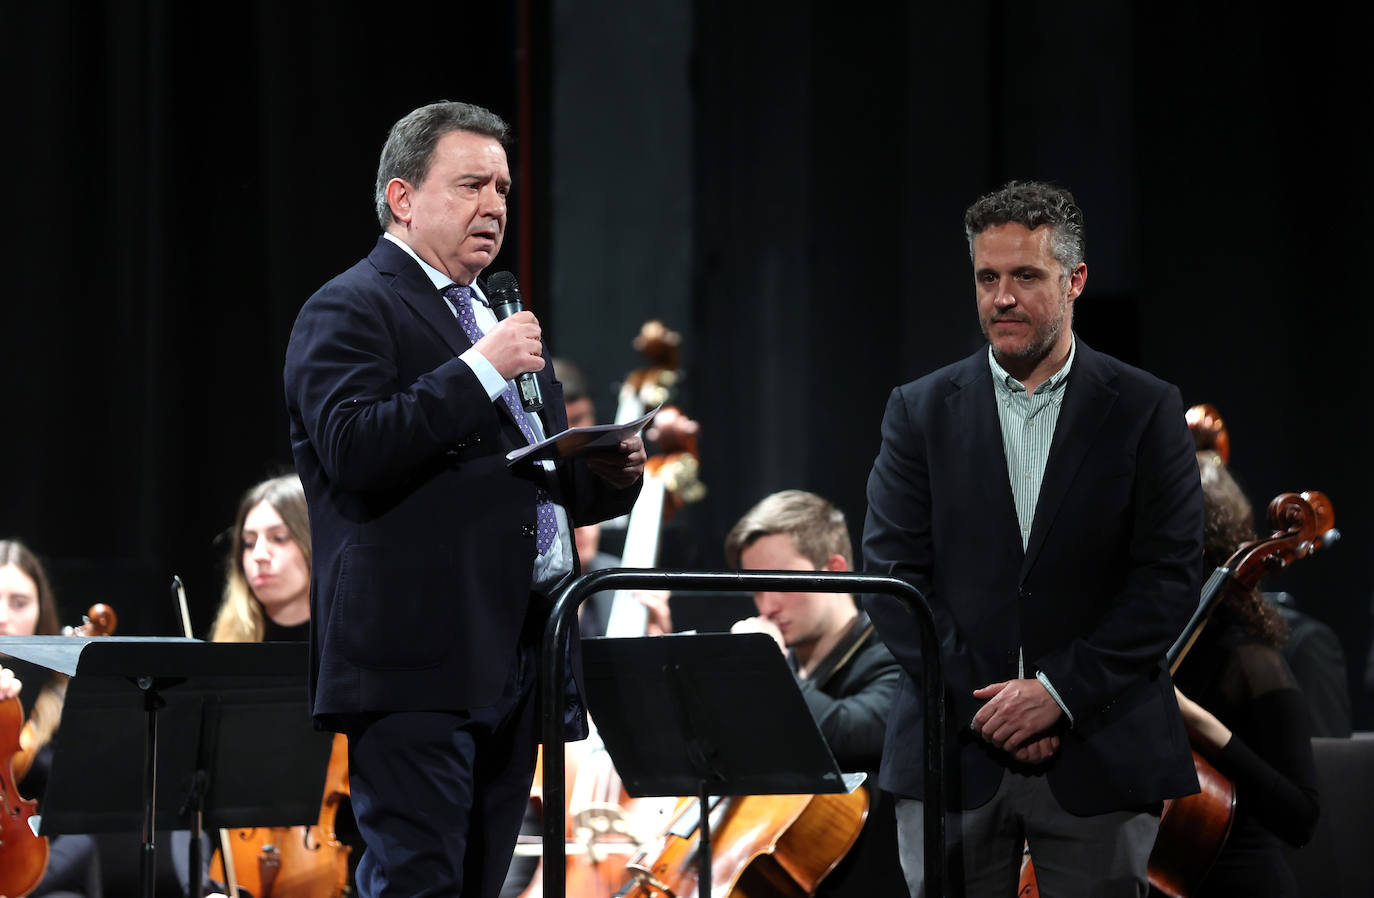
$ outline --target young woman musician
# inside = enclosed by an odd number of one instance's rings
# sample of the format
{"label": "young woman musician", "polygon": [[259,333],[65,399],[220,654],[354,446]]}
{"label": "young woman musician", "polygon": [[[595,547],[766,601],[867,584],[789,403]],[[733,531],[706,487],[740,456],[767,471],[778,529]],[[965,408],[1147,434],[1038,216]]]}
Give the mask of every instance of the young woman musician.
{"label": "young woman musician", "polygon": [[[242,497],[229,538],[225,583],[221,603],[211,630],[211,642],[305,642],[309,639],[311,542],[306,501],[300,478],[293,474],[268,479],[251,487]],[[333,898],[331,874],[334,855],[333,850],[316,852],[309,865],[320,865],[317,870],[288,869],[299,862],[294,855],[281,857],[281,882],[291,879],[319,883],[319,898]],[[333,822],[343,843],[355,847],[348,860],[349,881],[362,849],[346,796]],[[293,894],[318,894],[313,885]]]}
{"label": "young woman musician", "polygon": [[295,474],[269,479],[250,488],[242,497],[230,537],[231,547],[226,564],[226,580],[222,601],[212,629],[211,642],[308,641],[311,544],[305,495],[299,478]]}
{"label": "young woman musician", "polygon": [[[31,725],[20,738],[33,760],[26,774],[17,784],[22,797],[42,801],[53,759],[53,741],[59,725],[67,683],[64,676],[25,664],[20,677],[16,669],[0,667],[0,701],[19,696],[26,719]],[[55,599],[45,570],[33,552],[20,541],[0,540],[0,636],[56,635],[59,631]],[[76,834],[50,837],[48,865],[42,880],[30,894],[30,898],[77,898],[101,898],[101,880],[96,845],[91,836]]]}
{"label": "young woman musician", "polygon": [[[1236,813],[1230,836],[1197,895],[1287,898],[1298,894],[1295,880],[1285,861],[1279,839],[1299,847],[1311,837],[1318,814],[1316,779],[1310,740],[1310,723],[1305,701],[1279,651],[1288,634],[1281,615],[1254,590],[1229,589],[1176,674],[1179,704],[1193,745],[1236,785]],[[1215,451],[1198,452],[1205,507],[1205,557],[1209,568],[1223,564],[1243,541],[1255,539],[1251,506]]]}

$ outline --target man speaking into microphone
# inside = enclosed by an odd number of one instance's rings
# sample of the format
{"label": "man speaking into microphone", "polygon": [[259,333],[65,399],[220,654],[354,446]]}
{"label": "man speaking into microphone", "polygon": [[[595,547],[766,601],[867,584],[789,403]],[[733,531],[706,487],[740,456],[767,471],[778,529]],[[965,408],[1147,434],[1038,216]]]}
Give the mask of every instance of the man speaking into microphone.
{"label": "man speaking into microphone", "polygon": [[[382,151],[374,195],[382,234],[370,255],[320,288],[304,305],[292,331],[283,372],[294,457],[307,494],[314,551],[311,584],[311,694],[316,725],[348,734],[352,804],[366,848],[356,874],[361,896],[497,895],[508,865],[533,776],[537,746],[536,661],[550,595],[578,571],[571,528],[629,512],[637,494],[646,454],[638,437],[586,458],[506,466],[506,452],[567,428],[561,389],[548,365],[538,320],[526,309],[498,319],[477,276],[497,257],[507,222],[507,125],[492,112],[470,104],[443,102],[418,108],[393,125]],[[577,694],[566,701],[568,738],[585,736],[585,714]],[[514,279],[505,274],[502,300],[519,297]]]}

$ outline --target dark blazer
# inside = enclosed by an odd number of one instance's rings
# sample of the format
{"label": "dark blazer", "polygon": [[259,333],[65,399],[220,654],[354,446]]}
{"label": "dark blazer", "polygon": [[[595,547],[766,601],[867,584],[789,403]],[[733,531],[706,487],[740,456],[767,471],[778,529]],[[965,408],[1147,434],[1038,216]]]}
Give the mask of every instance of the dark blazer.
{"label": "dark blazer", "polygon": [[808,679],[798,679],[798,686],[829,748],[842,770],[875,774],[879,768],[887,721],[901,676],[898,664],[875,633],[867,614],[860,611],[847,632]]}
{"label": "dark blazer", "polygon": [[[1059,803],[1076,815],[1137,808],[1198,789],[1193,764],[1163,656],[1184,625],[1198,598],[1201,576],[1202,500],[1195,458],[1177,388],[1092,349],[1079,340],[1051,447],[1027,549],[1022,549],[986,350],[893,391],[886,410],[881,451],[870,474],[864,548],[867,571],[902,577],[925,594],[937,619],[946,687],[948,796],[951,808],[975,808],[990,799],[1009,759],[968,732],[979,702],[973,689],[1017,676],[1018,648],[1023,647],[1027,677],[1043,670],[1074,717],[1074,725],[1062,732],[1060,753],[1042,768]],[[881,783],[896,793],[920,798],[923,790],[921,655],[914,621],[891,598],[869,597],[865,606],[906,673],[889,722]]]}
{"label": "dark blazer", "polygon": [[[294,458],[307,495],[313,546],[311,593],[312,712],[321,723],[337,726],[339,714],[482,707],[498,698],[515,656],[531,595],[537,474],[533,466],[506,467],[505,453],[525,443],[504,401],[492,401],[469,366],[457,357],[472,344],[421,267],[400,248],[382,237],[368,257],[326,284],[304,304],[291,334],[284,372]],[[626,513],[639,488],[615,490],[591,474],[582,462],[559,462],[555,492],[575,525]],[[545,403],[541,416],[547,434],[567,428],[561,388],[548,365],[539,375]]]}

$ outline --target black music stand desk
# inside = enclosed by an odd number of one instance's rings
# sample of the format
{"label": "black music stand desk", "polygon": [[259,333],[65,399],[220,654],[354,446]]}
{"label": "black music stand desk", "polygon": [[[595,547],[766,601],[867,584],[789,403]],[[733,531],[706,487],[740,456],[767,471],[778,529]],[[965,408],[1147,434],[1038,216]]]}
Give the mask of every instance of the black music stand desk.
{"label": "black music stand desk", "polygon": [[141,874],[143,896],[153,896],[154,829],[192,830],[191,887],[199,895],[199,826],[228,828],[316,823],[333,736],[313,730],[308,710],[306,645],[302,643],[207,643],[183,637],[0,637],[0,652],[70,676],[40,823],[40,834],[143,831]]}
{"label": "black music stand desk", "polygon": [[[864,774],[842,774],[811,715],[778,644],[762,633],[746,634],[684,634],[638,638],[596,638],[583,640],[583,685],[592,718],[627,791],[633,797],[698,795],[701,808],[710,808],[709,796],[840,793],[851,791],[864,781]],[[709,898],[711,886],[709,816],[702,815],[697,894]]]}

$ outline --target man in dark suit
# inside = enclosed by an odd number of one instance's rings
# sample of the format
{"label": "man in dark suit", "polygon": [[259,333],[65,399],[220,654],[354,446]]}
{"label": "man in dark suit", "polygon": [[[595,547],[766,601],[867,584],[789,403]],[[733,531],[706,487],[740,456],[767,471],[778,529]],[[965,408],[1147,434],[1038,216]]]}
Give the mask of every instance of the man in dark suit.
{"label": "man in dark suit", "polygon": [[[545,363],[539,323],[528,310],[497,322],[476,279],[502,246],[509,186],[505,122],[485,109],[461,103],[437,103],[413,111],[394,125],[381,154],[374,201],[384,233],[369,256],[322,287],[301,309],[288,346],[284,378],[295,460],[307,493],[314,550],[311,589],[312,711],[319,725],[348,733],[352,802],[367,849],[356,873],[361,895],[496,895],[507,867],[535,768],[536,649],[552,592],[577,571],[572,526],[628,512],[637,493],[645,452],[637,436],[609,452],[578,460],[506,466],[506,452],[567,427],[560,387]],[[542,412],[524,412],[511,380],[535,371],[545,398]],[[566,705],[569,737],[585,736],[585,717],[574,686]]]}
{"label": "man in dark suit", "polygon": [[[936,617],[946,689],[950,894],[1013,895],[1023,846],[1028,843],[1043,895],[1145,895],[1145,869],[1163,799],[1197,791],[1189,747],[1163,657],[1197,602],[1201,572],[1202,503],[1193,450],[1177,388],[1085,346],[1071,331],[1072,308],[1086,281],[1081,212],[1067,191],[1047,185],[1012,183],[974,203],[966,215],[978,313],[991,348],[892,391],[883,423],[881,449],[869,478],[864,554],[868,571],[905,578],[926,596]],[[913,895],[924,895],[921,660],[915,623],[892,600],[874,597],[866,605],[907,678],[894,706],[884,749],[882,786],[900,795],[898,818],[904,865]]]}

